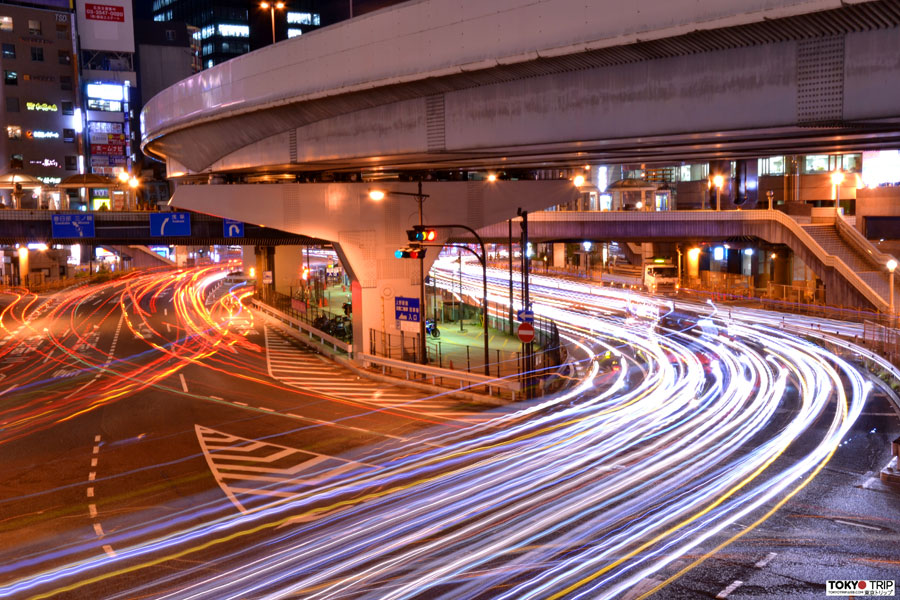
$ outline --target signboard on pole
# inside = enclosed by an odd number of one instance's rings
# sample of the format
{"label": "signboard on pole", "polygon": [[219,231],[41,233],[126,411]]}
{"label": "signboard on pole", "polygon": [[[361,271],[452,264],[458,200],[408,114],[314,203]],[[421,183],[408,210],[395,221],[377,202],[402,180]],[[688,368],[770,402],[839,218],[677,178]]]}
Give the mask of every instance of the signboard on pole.
{"label": "signboard on pole", "polygon": [[533,323],[534,315],[533,311],[525,309],[520,309],[522,310],[517,311],[517,319],[524,323]]}
{"label": "signboard on pole", "polygon": [[244,222],[228,219],[224,219],[223,223],[224,235],[225,238],[239,238],[244,237]]}
{"label": "signboard on pole", "polygon": [[418,298],[400,297],[395,297],[395,319],[401,324],[405,322],[418,324],[420,321],[420,306]]}
{"label": "signboard on pole", "polygon": [[52,238],[92,238],[95,236],[94,215],[90,214],[56,214],[52,216]]}
{"label": "signboard on pole", "polygon": [[529,343],[533,341],[535,336],[535,331],[533,326],[529,323],[523,322],[518,326],[517,333],[518,337],[522,343]]}
{"label": "signboard on pole", "polygon": [[150,213],[150,235],[155,237],[168,236],[191,236],[190,213],[183,213],[170,212],[168,213]]}

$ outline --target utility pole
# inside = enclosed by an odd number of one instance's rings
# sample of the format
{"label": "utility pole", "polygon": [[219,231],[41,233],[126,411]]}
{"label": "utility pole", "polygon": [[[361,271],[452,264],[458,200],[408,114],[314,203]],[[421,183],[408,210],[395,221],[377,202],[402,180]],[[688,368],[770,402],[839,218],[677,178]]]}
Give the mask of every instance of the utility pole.
{"label": "utility pole", "polygon": [[509,334],[513,336],[514,314],[514,309],[513,305],[514,299],[513,272],[513,256],[512,233],[512,221],[511,218],[508,222],[508,233],[509,237],[508,254],[509,282],[509,313],[508,317],[509,329]]}
{"label": "utility pole", "polygon": [[[522,295],[523,307],[526,311],[530,309],[529,277],[530,261],[528,254],[528,225],[527,216],[528,212],[518,208],[518,214],[523,218],[520,224],[521,230],[522,275]],[[531,385],[532,379],[531,371],[534,369],[533,360],[533,342],[523,343],[523,363],[526,374],[524,378],[525,397],[529,399],[532,395]]]}
{"label": "utility pole", "polygon": [[[424,255],[419,257],[420,285],[420,293],[419,297],[420,301],[419,316],[419,335],[421,347],[420,350],[420,364],[428,364],[426,344],[425,309],[425,293],[424,270]],[[416,197],[418,209],[419,226],[423,226],[423,203],[426,197],[422,191],[422,181],[419,179]]]}

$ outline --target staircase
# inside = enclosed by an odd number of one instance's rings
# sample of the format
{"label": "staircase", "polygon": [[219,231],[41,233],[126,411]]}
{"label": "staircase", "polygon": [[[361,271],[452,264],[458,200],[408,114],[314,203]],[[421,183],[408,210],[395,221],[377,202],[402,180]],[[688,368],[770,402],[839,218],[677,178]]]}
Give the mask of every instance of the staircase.
{"label": "staircase", "polygon": [[[889,286],[889,276],[883,263],[876,261],[873,256],[869,256],[862,252],[854,245],[841,236],[836,226],[832,224],[824,225],[817,224],[813,225],[800,225],[828,253],[834,255],[842,260],[852,270],[887,303],[890,295]],[[895,295],[899,298],[900,287],[896,281],[895,286]]]}

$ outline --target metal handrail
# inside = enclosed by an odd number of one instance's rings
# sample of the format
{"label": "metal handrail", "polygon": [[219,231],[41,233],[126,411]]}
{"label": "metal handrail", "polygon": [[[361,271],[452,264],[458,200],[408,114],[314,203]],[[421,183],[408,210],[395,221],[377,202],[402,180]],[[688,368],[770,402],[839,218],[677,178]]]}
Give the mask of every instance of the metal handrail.
{"label": "metal handrail", "polygon": [[[520,391],[521,387],[520,383],[514,378],[499,378],[461,371],[448,369],[382,357],[365,353],[355,355],[365,366],[376,365],[386,368],[396,369],[405,371],[409,380],[409,373],[423,374],[433,379],[438,378],[456,380],[460,382],[460,387],[474,387],[486,386],[490,388],[501,388],[509,391],[514,394]],[[464,386],[463,383],[469,384],[469,386]]]}
{"label": "metal handrail", "polygon": [[251,301],[255,308],[273,318],[284,321],[293,325],[304,332],[311,337],[317,337],[324,343],[330,344],[335,350],[340,349],[348,354],[352,354],[352,344],[344,342],[305,323],[279,311],[254,298]]}
{"label": "metal handrail", "polygon": [[896,258],[891,255],[882,252],[867,239],[854,227],[847,222],[842,214],[836,220],[836,226],[839,232],[845,234],[856,247],[858,250],[871,256],[874,261],[884,267],[888,261]]}

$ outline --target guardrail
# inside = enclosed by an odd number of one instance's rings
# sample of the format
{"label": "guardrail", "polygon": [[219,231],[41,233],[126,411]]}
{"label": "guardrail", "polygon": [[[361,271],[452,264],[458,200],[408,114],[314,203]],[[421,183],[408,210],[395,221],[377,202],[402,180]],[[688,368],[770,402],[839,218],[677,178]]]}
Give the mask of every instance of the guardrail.
{"label": "guardrail", "polygon": [[306,334],[314,341],[318,338],[319,343],[327,348],[329,347],[335,352],[341,351],[348,355],[352,355],[353,349],[352,344],[344,342],[301,321],[287,315],[253,298],[251,302],[255,309],[276,320],[293,327]]}
{"label": "guardrail", "polygon": [[521,389],[519,382],[511,378],[497,378],[461,371],[447,369],[381,357],[369,354],[357,354],[357,358],[367,367],[374,365],[380,366],[383,375],[387,375],[389,371],[397,370],[403,372],[407,380],[422,379],[417,377],[411,377],[411,374],[424,375],[426,379],[430,379],[433,385],[438,385],[438,379],[445,380],[457,381],[459,385],[458,389],[462,391],[471,391],[476,388],[485,387],[490,397],[504,389],[510,393],[514,402]]}
{"label": "guardrail", "polygon": [[841,215],[836,221],[836,227],[840,235],[857,249],[860,253],[870,256],[874,262],[885,269],[887,263],[893,256],[882,252],[867,239]]}

